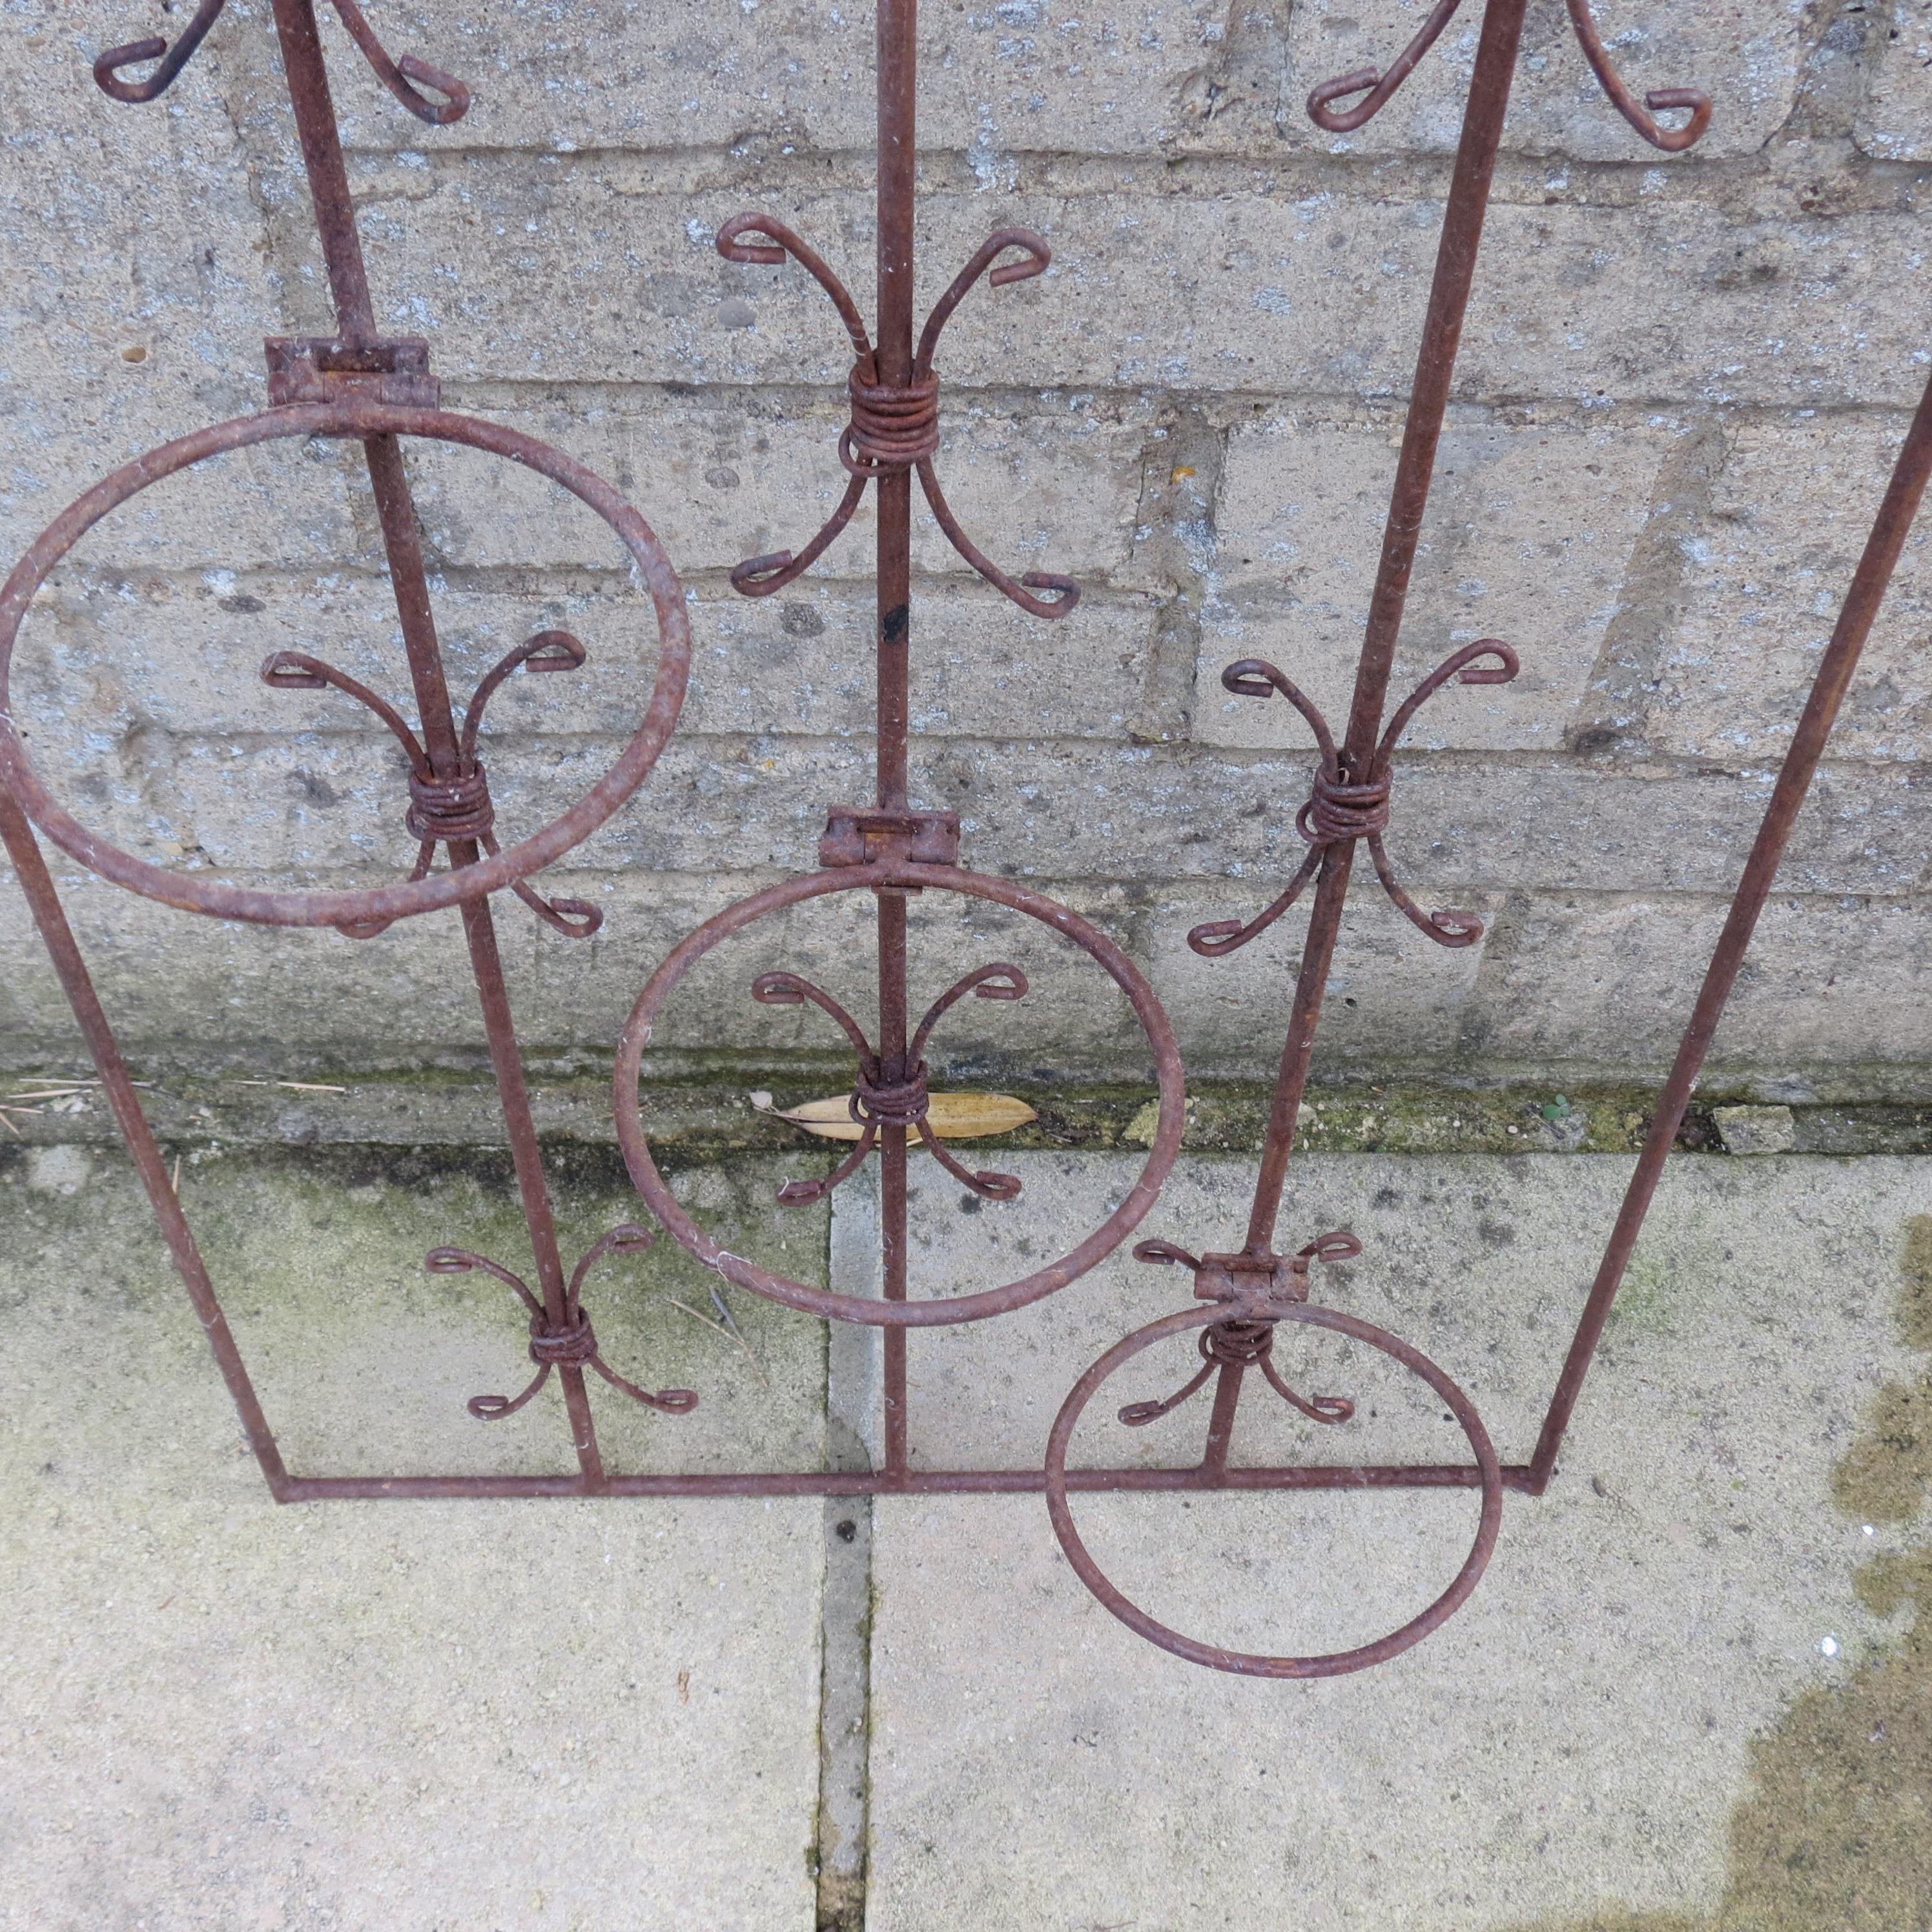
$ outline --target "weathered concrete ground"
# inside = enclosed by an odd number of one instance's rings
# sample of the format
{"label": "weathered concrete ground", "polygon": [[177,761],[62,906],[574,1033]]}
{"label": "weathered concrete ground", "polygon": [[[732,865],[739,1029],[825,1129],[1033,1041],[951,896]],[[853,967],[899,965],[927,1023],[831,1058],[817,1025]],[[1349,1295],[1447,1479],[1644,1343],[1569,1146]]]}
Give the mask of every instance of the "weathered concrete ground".
{"label": "weathered concrete ground", "polygon": [[[876,1932],[1182,1932],[1354,1927],[1384,1932],[1924,1932],[1932,1909],[1932,1638],[1926,1488],[1932,1472],[1932,1160],[1684,1157],[1675,1164],[1550,1495],[1509,1502],[1497,1558],[1472,1603],[1432,1640],[1378,1672],[1309,1685],[1217,1678],[1152,1650],[1088,1599],[1057,1550],[1038,1498],[888,1500],[872,1510],[809,1502],[271,1504],[122,1162],[99,1148],[16,1150],[0,1162],[5,1506],[0,1511],[0,1926],[44,1932],[145,1928],[808,1930],[836,1911]],[[467,1395],[521,1386],[521,1322],[479,1278],[426,1278],[421,1252],[454,1241],[516,1262],[520,1232],[492,1156],[340,1150],[204,1156],[181,1180],[292,1462],[302,1470],[563,1466],[562,1421],[548,1397],[492,1429],[464,1413]],[[1303,1166],[1283,1235],[1352,1226],[1367,1248],[1322,1292],[1426,1348],[1476,1397],[1506,1459],[1522,1456],[1628,1162],[1618,1156],[1335,1156]],[[1297,1649],[1358,1641],[1408,1616],[1448,1578],[1474,1515],[1466,1496],[1182,1498],[1084,1499],[1079,1519],[1096,1556],[1159,1616],[1229,1642]],[[809,1466],[866,1433],[866,1342],[732,1294],[746,1348],[704,1324],[711,1283],[680,1257],[652,1253],[590,1291],[613,1360],[650,1387],[688,1382],[705,1406],[682,1423],[598,1406],[620,1465]],[[1124,1329],[1186,1302],[1185,1278],[1124,1261],[1000,1324],[914,1338],[914,1429],[922,1460],[1033,1461],[1074,1374]],[[1126,1156],[1022,1154],[1021,1202],[982,1208],[922,1174],[916,1288],[938,1293],[1024,1271],[1103,1212],[1137,1165]],[[1450,1455],[1453,1430],[1358,1349],[1306,1348],[1284,1331],[1281,1366],[1304,1388],[1353,1394],[1359,1418],[1330,1438],[1273,1401],[1244,1403],[1257,1455]],[[770,1189],[801,1162],[760,1156],[688,1174],[693,1210],[799,1273],[827,1266],[824,1215],[779,1214]],[[1184,1344],[1142,1357],[1090,1409],[1081,1447],[1111,1457],[1192,1454],[1205,1398],[1130,1438],[1113,1411],[1184,1380]],[[1144,1228],[1198,1249],[1238,1235],[1246,1162],[1188,1161]],[[580,1150],[558,1163],[570,1242],[635,1212],[605,1154]],[[856,1187],[832,1218],[830,1264],[844,1287],[865,1286],[870,1197]]]}

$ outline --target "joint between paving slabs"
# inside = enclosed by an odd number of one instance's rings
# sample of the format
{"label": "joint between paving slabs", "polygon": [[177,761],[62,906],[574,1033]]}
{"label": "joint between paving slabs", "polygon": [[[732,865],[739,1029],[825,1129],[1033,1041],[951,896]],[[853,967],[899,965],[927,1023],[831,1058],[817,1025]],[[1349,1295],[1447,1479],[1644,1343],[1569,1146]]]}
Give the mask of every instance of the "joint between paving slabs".
{"label": "joint between paving slabs", "polygon": [[[824,1558],[820,1618],[820,1780],[814,1858],[818,1932],[863,1932],[868,1864],[873,1503],[870,1497],[832,1497],[824,1505]],[[832,1322],[826,1325],[826,1460],[835,1471],[868,1472],[882,1454],[882,1330],[869,1326]],[[830,1285],[848,1292],[877,1291],[880,1267],[876,1197],[864,1184],[835,1199],[828,1238]]]}

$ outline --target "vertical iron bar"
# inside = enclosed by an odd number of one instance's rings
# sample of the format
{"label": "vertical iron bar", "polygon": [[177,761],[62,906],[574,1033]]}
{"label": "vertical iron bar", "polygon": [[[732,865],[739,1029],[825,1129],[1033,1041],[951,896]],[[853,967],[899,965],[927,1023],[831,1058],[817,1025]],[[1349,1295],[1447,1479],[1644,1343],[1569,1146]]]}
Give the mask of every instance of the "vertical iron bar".
{"label": "vertical iron bar", "polygon": [[[914,279],[914,211],[916,149],[916,0],[880,0],[877,31],[878,154],[877,364],[881,383],[901,386],[910,380],[913,352]],[[902,470],[878,478],[878,785],[881,809],[904,811],[910,802],[908,769],[910,471]]]}
{"label": "vertical iron bar", "polygon": [[1556,1455],[1706,1054],[1733,986],[1792,830],[1932,474],[1932,382],[1929,382],[1916,412],[1778,776],[1622,1203],[1540,1433],[1532,1465],[1532,1493],[1540,1493],[1554,1472]]}
{"label": "vertical iron bar", "polygon": [[1201,1468],[1204,1474],[1219,1479],[1226,1474],[1237,1411],[1246,1371],[1244,1364],[1223,1361],[1218,1372]]}
{"label": "vertical iron bar", "polygon": [[[1402,445],[1342,754],[1346,778],[1365,778],[1382,728],[1383,712],[1474,270],[1520,41],[1527,0],[1491,0],[1486,10],[1445,212]],[[1328,849],[1317,884],[1251,1213],[1246,1246],[1251,1254],[1270,1252],[1352,862],[1352,841]]]}
{"label": "vertical iron bar", "polygon": [[[464,902],[461,912],[522,1205],[537,1268],[547,1320],[560,1330],[567,1324],[566,1286],[542,1162],[507,995],[492,912],[488,898]],[[573,1442],[586,1488],[602,1489],[605,1480],[580,1366],[561,1363],[558,1367]],[[452,844],[452,864],[474,863],[478,848],[472,844]]]}
{"label": "vertical iron bar", "polygon": [[423,745],[435,776],[452,779],[463,773],[459,744],[427,584],[416,511],[407,480],[399,440],[391,434],[364,439],[365,458],[377,510],[418,715]]}
{"label": "vertical iron bar", "polygon": [[312,0],[273,0],[273,10],[320,239],[343,340],[352,346],[366,346],[376,338],[372,305],[321,44]]}
{"label": "vertical iron bar", "polygon": [[[370,292],[312,0],[273,0],[274,15],[317,225],[344,340],[366,345],[376,340]],[[428,586],[418,521],[397,436],[377,434],[362,440],[426,751],[434,776],[448,780],[464,775],[460,746]],[[484,898],[462,906],[464,928],[492,1063],[548,1320],[560,1329],[568,1323],[566,1280],[489,904]],[[586,1486],[599,1487],[605,1480],[580,1366],[558,1364],[573,1441]],[[447,848],[453,868],[473,865],[481,854],[474,841],[452,841]]]}
{"label": "vertical iron bar", "polygon": [[[916,160],[916,0],[880,0],[878,21],[878,367],[881,382],[902,386],[911,379],[914,328],[914,201]],[[880,809],[904,812],[910,806],[908,761],[910,471],[902,470],[877,480],[877,784]],[[878,893],[879,1053],[886,1080],[904,1079],[908,1041],[907,897],[900,892]],[[908,1131],[902,1125],[890,1124],[880,1133],[883,1292],[888,1300],[907,1298]],[[907,1338],[903,1328],[888,1328],[884,1338],[883,1370],[886,1472],[903,1475],[907,1466]]]}
{"label": "vertical iron bar", "polygon": [[1274,1232],[1346,895],[1354,854],[1352,842],[1330,846],[1324,855],[1302,952],[1287,1034],[1284,1042],[1244,1251],[1257,1257],[1272,1253]]}
{"label": "vertical iron bar", "polygon": [[172,1185],[29,824],[6,789],[0,787],[0,836],[99,1075],[111,1110],[240,1418],[242,1429],[272,1496],[285,1500],[288,1474]]}
{"label": "vertical iron bar", "polygon": [[1490,0],[1484,16],[1440,239],[1402,445],[1344,744],[1350,771],[1358,778],[1365,774],[1381,732],[1384,707],[1475,268],[1517,55],[1527,0]]}
{"label": "vertical iron bar", "polygon": [[[341,338],[346,344],[366,346],[376,340],[373,308],[312,0],[273,0],[288,85]],[[457,738],[427,590],[417,520],[396,437],[380,435],[364,439],[364,449],[417,701],[424,744],[436,776],[451,779],[459,774]]]}

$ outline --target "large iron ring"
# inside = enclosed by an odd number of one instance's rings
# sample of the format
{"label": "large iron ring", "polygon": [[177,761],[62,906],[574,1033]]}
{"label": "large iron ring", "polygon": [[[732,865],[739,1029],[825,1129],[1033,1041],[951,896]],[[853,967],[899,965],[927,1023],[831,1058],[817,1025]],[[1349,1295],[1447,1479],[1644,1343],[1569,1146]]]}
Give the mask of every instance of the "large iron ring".
{"label": "large iron ring", "polygon": [[[281,406],[211,426],[153,449],[102,479],[55,519],[28,549],[0,591],[0,782],[54,844],[98,874],[148,898],[208,916],[276,926],[332,926],[388,920],[478,898],[543,869],[608,820],[649,773],[674,726],[686,689],[692,646],[682,588],[662,545],[641,515],[602,478],[562,452],[505,426],[442,410],[347,401]],[[14,642],[34,595],[56,566],[95,523],[148,486],[215,455],[280,438],[413,436],[473,448],[523,464],[568,490],[610,526],[636,563],[654,604],[661,648],[656,683],[637,730],[610,768],[568,810],[525,839],[472,865],[364,891],[280,891],[236,886],[148,864],[97,836],[66,813],[40,782],[11,718],[8,683]]]}
{"label": "large iron ring", "polygon": [[[638,1000],[620,1037],[614,1097],[616,1133],[632,1180],[655,1214],[686,1250],[733,1283],[814,1315],[885,1327],[939,1326],[971,1322],[1024,1306],[1066,1286],[1116,1248],[1150,1209],[1178,1152],[1185,1115],[1182,1067],[1171,1027],[1150,987],[1123,952],[1096,928],[1067,908],[1009,881],[943,866],[883,861],[869,866],[824,870],[778,884],[720,912],[689,934],[660,965]],[[668,1189],[652,1159],[641,1118],[639,1083],[641,1056],[663,1004],[698,961],[724,940],[768,914],[829,895],[881,888],[941,890],[988,901],[1039,920],[1075,941],[1103,968],[1128,999],[1154,1049],[1159,1100],[1157,1124],[1149,1157],[1132,1187],[1107,1220],[1064,1256],[1018,1281],[958,1298],[898,1301],[838,1294],[775,1274],[724,1249],[697,1226]]]}
{"label": "large iron ring", "polygon": [[1102,1572],[1078,1534],[1067,1498],[1066,1456],[1073,1430],[1095,1392],[1124,1364],[1160,1340],[1250,1312],[1219,1302],[1179,1311],[1130,1333],[1093,1363],[1070,1389],[1051,1431],[1045,1462],[1045,1492],[1054,1532],[1068,1559],[1087,1587],[1109,1612],[1142,1636],[1184,1659],[1226,1672],[1253,1676],[1299,1678],[1342,1675],[1382,1663],[1407,1649],[1438,1628],[1468,1598],[1486,1566],[1500,1527],[1503,1486],[1498,1459],[1474,1405],[1442,1369],[1400,1337],[1356,1317],[1308,1302],[1252,1310],[1256,1318],[1305,1324],[1351,1337],[1390,1357],[1422,1379],[1448,1406],[1472,1445],[1480,1476],[1482,1502],[1474,1546],[1448,1589],[1415,1617],[1378,1640],[1345,1651],[1302,1658],[1233,1651],[1186,1635],[1158,1621],[1126,1597]]}

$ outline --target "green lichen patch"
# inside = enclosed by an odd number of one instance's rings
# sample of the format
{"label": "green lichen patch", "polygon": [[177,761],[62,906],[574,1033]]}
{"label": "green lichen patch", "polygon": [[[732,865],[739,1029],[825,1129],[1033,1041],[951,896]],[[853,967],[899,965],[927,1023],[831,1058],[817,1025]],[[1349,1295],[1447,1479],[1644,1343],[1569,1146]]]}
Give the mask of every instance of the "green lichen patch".
{"label": "green lichen patch", "polygon": [[1932,1547],[1863,1565],[1856,1580],[1862,1600],[1880,1616],[1912,1606],[1918,1613],[1896,1652],[1857,1669],[1844,1684],[1804,1692],[1775,1730],[1752,1747],[1752,1792],[1732,1821],[1730,1880],[1710,1932],[1921,1932],[1932,1922]]}
{"label": "green lichen patch", "polygon": [[[1932,1490],[1932,1366],[1913,1382],[1888,1384],[1875,1399],[1866,1429],[1832,1474],[1834,1499],[1846,1512],[1864,1521],[1898,1522],[1913,1516]],[[1897,1317],[1902,1336],[1910,1347],[1932,1352],[1932,1216],[1917,1216],[1907,1224]]]}

